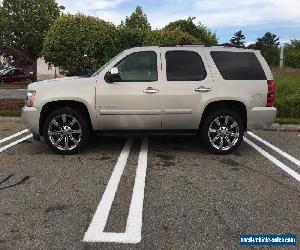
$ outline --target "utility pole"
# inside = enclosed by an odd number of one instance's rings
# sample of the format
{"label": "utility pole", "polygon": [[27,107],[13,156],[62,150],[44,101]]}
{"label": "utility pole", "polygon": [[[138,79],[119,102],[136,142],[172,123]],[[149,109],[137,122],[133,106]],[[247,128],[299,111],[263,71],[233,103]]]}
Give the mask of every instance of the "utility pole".
{"label": "utility pole", "polygon": [[284,48],[285,47],[281,46],[280,51],[280,67],[281,69],[284,65]]}

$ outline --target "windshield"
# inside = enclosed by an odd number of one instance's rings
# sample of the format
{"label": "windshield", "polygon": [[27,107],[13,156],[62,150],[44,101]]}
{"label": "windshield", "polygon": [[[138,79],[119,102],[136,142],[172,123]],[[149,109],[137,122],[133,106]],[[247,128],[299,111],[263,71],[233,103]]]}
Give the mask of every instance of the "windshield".
{"label": "windshield", "polygon": [[121,53],[117,55],[110,60],[98,70],[91,76],[93,77],[97,76],[100,72],[101,73],[102,70],[109,65],[112,61],[123,53],[122,51]]}

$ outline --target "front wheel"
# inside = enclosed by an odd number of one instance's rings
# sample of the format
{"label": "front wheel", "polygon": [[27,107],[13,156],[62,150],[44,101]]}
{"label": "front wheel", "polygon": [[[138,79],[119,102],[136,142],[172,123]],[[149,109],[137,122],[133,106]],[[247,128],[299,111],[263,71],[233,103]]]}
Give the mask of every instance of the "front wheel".
{"label": "front wheel", "polygon": [[87,122],[85,118],[80,111],[68,107],[64,107],[66,108],[61,108],[54,111],[46,118],[43,128],[43,133],[46,142],[50,148],[55,152],[61,154],[74,154],[78,152],[87,142],[89,138],[90,134],[89,127]]}
{"label": "front wheel", "polygon": [[209,114],[203,118],[204,120],[202,124],[201,132],[202,138],[207,148],[212,152],[216,154],[229,154],[239,147],[243,139],[244,130],[244,126],[239,113],[228,109],[222,109],[224,110],[215,111]]}

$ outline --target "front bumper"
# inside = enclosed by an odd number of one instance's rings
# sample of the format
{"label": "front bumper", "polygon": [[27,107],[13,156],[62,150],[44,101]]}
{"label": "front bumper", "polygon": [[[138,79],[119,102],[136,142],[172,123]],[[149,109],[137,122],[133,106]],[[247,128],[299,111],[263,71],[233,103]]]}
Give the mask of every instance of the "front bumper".
{"label": "front bumper", "polygon": [[267,129],[271,127],[271,126],[274,122],[276,118],[277,113],[277,109],[273,107],[255,107],[248,111],[247,127],[249,130],[262,129]]}
{"label": "front bumper", "polygon": [[29,107],[25,106],[22,110],[22,119],[25,124],[31,132],[33,134],[34,138],[38,138],[39,136],[39,124],[40,114],[39,110],[35,107]]}

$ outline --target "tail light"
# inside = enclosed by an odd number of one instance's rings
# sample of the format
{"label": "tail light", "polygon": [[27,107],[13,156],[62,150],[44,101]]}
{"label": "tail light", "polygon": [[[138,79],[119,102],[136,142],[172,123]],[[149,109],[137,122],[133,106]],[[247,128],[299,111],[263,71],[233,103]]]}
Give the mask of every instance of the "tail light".
{"label": "tail light", "polygon": [[268,83],[268,87],[267,102],[266,106],[268,107],[272,107],[274,106],[275,98],[275,81],[273,80],[268,80],[267,83]]}

